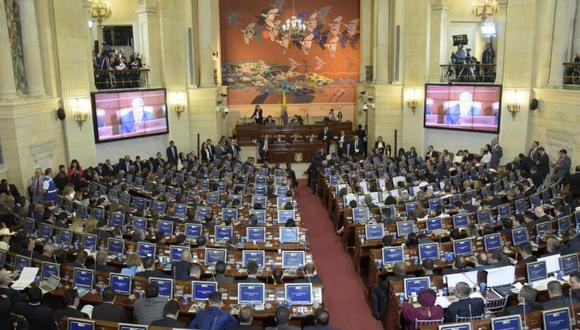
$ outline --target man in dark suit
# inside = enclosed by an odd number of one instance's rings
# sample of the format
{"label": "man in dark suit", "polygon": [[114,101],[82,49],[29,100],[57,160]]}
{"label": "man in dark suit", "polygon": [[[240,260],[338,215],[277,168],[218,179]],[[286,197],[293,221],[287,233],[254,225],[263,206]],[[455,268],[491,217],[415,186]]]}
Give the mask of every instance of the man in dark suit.
{"label": "man in dark suit", "polygon": [[537,291],[531,287],[526,285],[522,287],[518,295],[518,305],[509,307],[504,310],[501,314],[505,316],[509,315],[513,315],[531,312],[541,310],[543,309],[542,305],[536,302]]}
{"label": "man in dark suit", "polygon": [[129,108],[121,109],[119,113],[119,128],[122,135],[123,135],[139,131],[140,127],[136,124],[155,119],[153,107],[149,106],[145,106],[142,98],[138,97],[132,100],[132,106]]}
{"label": "man in dark suit", "polygon": [[541,176],[541,177],[543,181],[548,174],[549,174],[550,170],[550,162],[549,157],[545,151],[544,147],[539,147],[538,150],[539,153],[537,165],[537,169]]}
{"label": "man in dark suit", "polygon": [[429,145],[428,148],[427,152],[425,154],[425,160],[432,158],[437,158],[439,154],[437,151],[434,151],[434,147],[431,145]]}
{"label": "man in dark suit", "polygon": [[457,322],[457,317],[470,317],[479,316],[484,314],[485,303],[482,298],[470,298],[471,288],[466,282],[460,282],[456,284],[454,292],[456,298],[458,299],[449,305],[445,314],[445,322]]}
{"label": "man in dark suit", "polygon": [[262,283],[257,277],[258,269],[259,271],[259,266],[257,262],[253,261],[249,261],[246,266],[247,274],[248,274],[246,279],[239,280],[238,282],[241,283]]}
{"label": "man in dark suit", "polygon": [[108,253],[103,250],[98,250],[95,257],[96,267],[96,271],[100,272],[104,272],[115,273],[120,271],[117,267],[107,265],[107,254]]}
{"label": "man in dark suit", "polygon": [[70,288],[66,289],[63,295],[63,301],[66,306],[62,309],[55,311],[53,315],[54,321],[58,324],[62,322],[63,318],[67,317],[88,319],[88,315],[79,311],[78,307],[80,303],[80,299],[78,293],[75,289]]}
{"label": "man in dark suit", "polygon": [[327,310],[321,307],[320,307],[315,310],[314,314],[315,324],[314,326],[307,326],[302,329],[305,330],[331,330],[335,328],[328,327],[329,321],[329,314]]}
{"label": "man in dark suit", "polygon": [[28,321],[28,330],[57,330],[56,325],[54,321],[52,308],[40,304],[42,297],[42,290],[36,286],[33,286],[28,289],[27,298],[28,303],[22,302],[18,303],[13,310],[13,313],[23,316]]}
{"label": "man in dark suit", "polygon": [[452,268],[443,268],[442,273],[443,275],[454,274],[471,271],[472,269],[467,267],[468,263],[466,258],[467,257],[459,255],[461,256],[456,256],[453,263]]}
{"label": "man in dark suit", "polygon": [[215,270],[216,274],[215,277],[215,281],[219,283],[232,284],[235,282],[234,278],[229,276],[225,276],[226,270],[226,266],[225,262],[220,260],[215,265]]}
{"label": "man in dark suit", "polygon": [[125,173],[129,173],[132,164],[131,163],[130,157],[131,156],[127,155],[123,158],[119,159],[118,168],[117,166],[117,171],[122,171]]}
{"label": "man in dark suit", "polygon": [[569,278],[570,291],[571,293],[570,294],[574,300],[580,302],[580,271],[575,271],[577,272],[572,273]]}
{"label": "man in dark suit", "polygon": [[163,318],[150,323],[151,326],[155,326],[173,328],[184,328],[186,325],[176,320],[178,319],[180,304],[175,300],[169,300],[165,305],[163,311]]}
{"label": "man in dark suit", "polygon": [[128,323],[131,321],[126,311],[123,307],[116,305],[113,302],[115,295],[115,293],[111,287],[107,287],[103,290],[102,295],[103,303],[95,306],[92,313],[92,319],[96,320],[100,320],[113,322],[124,323]]}
{"label": "man in dark suit", "polygon": [[9,298],[10,302],[11,309],[13,310],[18,303],[25,301],[25,297],[19,292],[15,290],[10,287],[11,282],[11,274],[6,270],[0,270],[0,295],[3,295]]}
{"label": "man in dark suit", "polygon": [[145,290],[145,298],[139,299],[135,301],[135,306],[133,312],[133,318],[135,323],[142,324],[149,324],[154,321],[163,318],[163,310],[168,298],[159,296],[159,285],[155,282],[150,282]]}
{"label": "man in dark suit", "polygon": [[212,292],[208,298],[208,306],[206,309],[199,311],[196,316],[189,325],[189,328],[196,329],[198,328],[203,329],[207,329],[222,330],[238,325],[239,323],[229,312],[222,309],[223,304],[221,294],[220,292]]}
{"label": "man in dark suit", "polygon": [[537,141],[533,141],[530,147],[527,157],[533,164],[537,164],[537,162],[539,158],[539,154],[538,150],[537,150],[539,146],[539,142]]}
{"label": "man in dark suit", "polygon": [[300,327],[289,325],[290,317],[290,310],[286,307],[281,306],[276,309],[275,315],[275,319],[277,326],[275,327],[266,327],[266,330],[301,330]]}
{"label": "man in dark suit", "polygon": [[501,159],[503,156],[503,151],[502,147],[498,144],[498,139],[494,137],[491,141],[491,148],[492,146],[491,153],[491,158],[489,162],[490,167],[495,168],[499,166]]}
{"label": "man in dark suit", "polygon": [[238,159],[241,149],[237,142],[237,139],[235,138],[230,138],[232,139],[228,139],[228,141],[226,153],[228,153],[232,155],[232,158],[237,159]]}
{"label": "man in dark suit", "polygon": [[565,307],[576,304],[577,303],[574,299],[563,296],[561,283],[555,280],[548,282],[547,287],[548,294],[550,299],[542,303],[543,310],[547,310]]}
{"label": "man in dark suit", "polygon": [[256,104],[254,112],[250,118],[255,120],[255,123],[261,125],[262,125],[263,121],[263,112],[260,106]]}
{"label": "man in dark suit", "polygon": [[570,189],[570,192],[572,199],[576,199],[576,198],[580,197],[580,165],[577,165],[575,169],[575,173],[569,176],[568,180]]}
{"label": "man in dark suit", "polygon": [[567,149],[561,149],[559,152],[559,158],[556,162],[554,170],[554,174],[556,178],[556,179],[563,180],[567,179],[570,173],[571,165],[572,165],[571,160],[567,153]]}
{"label": "man in dark suit", "polygon": [[155,259],[151,257],[147,257],[143,259],[143,266],[146,270],[136,273],[135,276],[142,277],[156,277],[166,278],[170,277],[161,271],[157,271],[155,268]]}
{"label": "man in dark suit", "polygon": [[328,126],[325,126],[319,135],[319,139],[323,141],[325,143],[326,147],[326,151],[328,152],[328,151],[332,137],[331,138],[331,133]]}
{"label": "man in dark suit", "polygon": [[178,152],[173,140],[169,142],[169,147],[167,147],[166,152],[168,162],[173,165],[177,165],[178,163],[179,155],[178,157]]}
{"label": "man in dark suit", "polygon": [[257,326],[253,326],[251,325],[253,321],[253,310],[251,306],[245,306],[240,309],[238,316],[239,321],[239,325],[235,326],[228,327],[226,330],[260,330],[264,328]]}
{"label": "man in dark suit", "polygon": [[13,325],[10,316],[11,305],[10,300],[7,296],[3,295],[0,294],[0,329],[12,329]]}
{"label": "man in dark suit", "polygon": [[533,251],[532,246],[529,242],[524,242],[517,247],[522,258],[517,264],[526,264],[537,261],[537,257],[533,255]]}
{"label": "man in dark suit", "polygon": [[398,262],[393,265],[393,275],[388,276],[380,283],[374,285],[371,289],[371,304],[373,317],[377,319],[381,319],[381,314],[387,311],[387,305],[389,297],[389,281],[401,281],[405,278],[407,278],[407,266],[402,262]]}
{"label": "man in dark suit", "polygon": [[303,278],[299,278],[294,281],[294,283],[304,283],[321,284],[322,282],[320,278],[316,273],[315,275],[315,266],[311,263],[306,263],[303,268],[304,272],[304,276]]}
{"label": "man in dark suit", "polygon": [[153,168],[153,170],[156,171],[160,168],[159,167],[163,166],[164,162],[165,162],[162,156],[161,152],[157,152],[156,156],[157,157],[152,160]]}
{"label": "man in dark suit", "polygon": [[341,130],[339,138],[338,140],[337,150],[338,156],[342,159],[343,155],[348,156],[348,150],[349,140],[344,131],[345,130]]}
{"label": "man in dark suit", "polygon": [[360,156],[364,155],[364,145],[362,141],[360,139],[358,135],[355,135],[350,148],[351,149],[350,151],[352,155],[356,156]]}

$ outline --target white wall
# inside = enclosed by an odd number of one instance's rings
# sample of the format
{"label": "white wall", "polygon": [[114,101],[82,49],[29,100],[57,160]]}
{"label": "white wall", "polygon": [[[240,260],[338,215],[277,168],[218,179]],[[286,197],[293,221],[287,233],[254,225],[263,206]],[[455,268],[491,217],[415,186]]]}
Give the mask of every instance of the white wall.
{"label": "white wall", "polygon": [[433,129],[429,129],[425,128],[424,150],[427,150],[428,145],[433,145],[435,150],[441,151],[441,150],[446,149],[450,152],[454,153],[458,150],[468,149],[471,153],[480,153],[481,148],[486,144],[490,143],[490,142],[493,137],[497,137],[497,134],[461,131],[457,131]]}
{"label": "white wall", "polygon": [[[152,156],[161,151],[165,159],[165,151],[169,143],[167,134],[163,135],[152,136],[111,142],[96,144],[96,158],[97,162],[103,162],[107,159],[110,159],[112,163],[116,163],[118,159],[128,154],[133,160],[138,154],[143,160]],[[189,152],[181,149],[179,145],[177,145],[179,153],[182,151]]]}

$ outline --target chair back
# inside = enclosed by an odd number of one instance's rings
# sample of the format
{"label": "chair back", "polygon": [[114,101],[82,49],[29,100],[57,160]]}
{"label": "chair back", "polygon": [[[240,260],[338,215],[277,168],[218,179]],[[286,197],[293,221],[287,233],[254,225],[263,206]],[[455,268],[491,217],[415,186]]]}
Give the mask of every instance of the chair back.
{"label": "chair back", "polygon": [[507,298],[507,296],[495,299],[488,299],[486,302],[486,308],[491,312],[498,312],[504,309],[507,303],[508,296]]}
{"label": "chair back", "polygon": [[423,326],[443,324],[444,320],[443,318],[439,318],[441,319],[436,319],[418,320],[420,319],[415,320],[415,328],[418,329]]}
{"label": "chair back", "polygon": [[482,314],[482,315],[461,317],[462,316],[456,316],[456,322],[470,322],[474,320],[480,320],[484,319],[484,314]]}
{"label": "chair back", "polygon": [[11,313],[10,316],[13,325],[13,329],[16,330],[28,330],[29,326],[27,320],[21,315],[13,313]]}

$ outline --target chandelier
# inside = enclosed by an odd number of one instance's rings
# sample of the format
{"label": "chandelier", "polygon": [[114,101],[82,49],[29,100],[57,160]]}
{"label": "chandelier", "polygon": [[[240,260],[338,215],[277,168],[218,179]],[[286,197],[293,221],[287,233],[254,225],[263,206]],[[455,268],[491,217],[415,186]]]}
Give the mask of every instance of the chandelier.
{"label": "chandelier", "polygon": [[112,13],[110,6],[102,0],[91,0],[89,4],[89,15],[90,19],[89,23],[90,27],[95,22],[100,26],[104,20],[105,21],[111,17]]}
{"label": "chandelier", "polygon": [[283,23],[281,27],[281,33],[285,36],[292,40],[301,40],[304,38],[304,34],[306,30],[306,26],[301,18],[294,15],[294,2],[293,0],[292,9],[292,16]]}
{"label": "chandelier", "polygon": [[481,16],[482,21],[486,21],[487,18],[493,16],[497,14],[499,10],[499,6],[497,0],[473,0],[473,7],[472,11],[473,15],[477,16]]}

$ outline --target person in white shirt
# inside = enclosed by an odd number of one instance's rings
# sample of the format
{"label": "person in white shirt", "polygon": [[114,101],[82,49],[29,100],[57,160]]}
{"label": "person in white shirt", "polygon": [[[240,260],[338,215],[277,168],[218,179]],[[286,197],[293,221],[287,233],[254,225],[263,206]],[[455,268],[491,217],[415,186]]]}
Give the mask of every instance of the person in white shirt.
{"label": "person in white shirt", "polygon": [[489,163],[489,162],[491,159],[491,146],[490,144],[486,144],[482,151],[482,156],[480,162],[480,163],[485,164]]}

